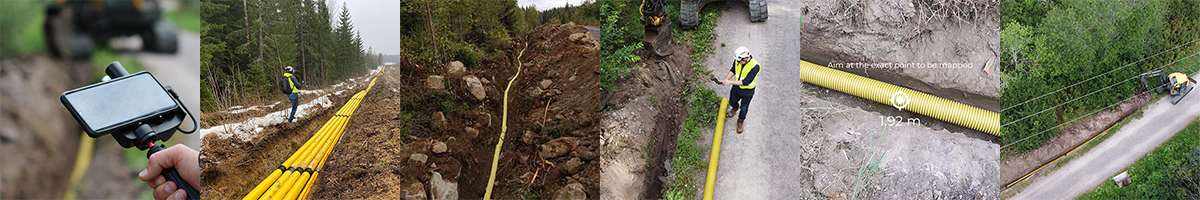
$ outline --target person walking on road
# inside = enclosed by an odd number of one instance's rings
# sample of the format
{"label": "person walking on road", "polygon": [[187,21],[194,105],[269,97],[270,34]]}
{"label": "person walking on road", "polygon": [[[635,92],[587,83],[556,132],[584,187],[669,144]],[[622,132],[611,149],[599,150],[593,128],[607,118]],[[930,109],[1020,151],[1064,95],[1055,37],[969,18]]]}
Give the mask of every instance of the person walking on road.
{"label": "person walking on road", "polygon": [[299,93],[301,86],[296,78],[292,73],[294,72],[292,66],[287,66],[285,69],[286,71],[284,75],[287,79],[291,92],[287,94],[287,97],[290,101],[292,105],[291,113],[288,118],[288,123],[293,123],[294,118],[299,104]]}
{"label": "person walking on road", "polygon": [[734,53],[735,61],[726,78],[720,82],[723,85],[732,85],[729,97],[729,110],[726,117],[733,117],[739,110],[736,131],[739,135],[744,129],[744,124],[750,103],[754,95],[757,81],[757,75],[760,71],[761,66],[752,57],[748,48],[741,46],[736,49]]}

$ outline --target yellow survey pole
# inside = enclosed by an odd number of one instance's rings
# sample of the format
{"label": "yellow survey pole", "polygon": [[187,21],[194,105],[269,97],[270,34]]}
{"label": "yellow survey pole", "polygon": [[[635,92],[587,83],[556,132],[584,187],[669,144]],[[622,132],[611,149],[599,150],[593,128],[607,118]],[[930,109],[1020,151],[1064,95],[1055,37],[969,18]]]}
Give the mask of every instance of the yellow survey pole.
{"label": "yellow survey pole", "polygon": [[706,180],[703,196],[703,200],[711,200],[713,195],[713,190],[715,183],[715,177],[717,169],[723,130],[723,126],[726,114],[725,109],[728,105],[728,98],[722,98],[720,104],[716,126],[713,139],[712,148],[710,155]]}

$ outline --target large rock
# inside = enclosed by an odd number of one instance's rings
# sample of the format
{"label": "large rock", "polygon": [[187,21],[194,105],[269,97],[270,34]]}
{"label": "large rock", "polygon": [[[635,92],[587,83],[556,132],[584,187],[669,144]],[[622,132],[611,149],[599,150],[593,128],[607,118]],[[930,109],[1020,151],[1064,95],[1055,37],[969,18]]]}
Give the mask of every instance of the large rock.
{"label": "large rock", "polygon": [[448,147],[446,143],[439,141],[435,142],[434,142],[432,146],[432,152],[436,154],[439,153],[443,153],[448,151]]}
{"label": "large rock", "polygon": [[441,131],[447,124],[447,120],[444,115],[443,112],[436,112],[431,116],[430,120],[431,124],[432,125],[434,130]]}
{"label": "large rock", "polygon": [[428,156],[424,154],[416,153],[410,155],[409,160],[411,162],[415,162],[420,164],[423,165],[427,162],[428,158]]}
{"label": "large rock", "polygon": [[586,193],[582,184],[577,182],[574,182],[564,187],[557,190],[554,194],[552,200],[582,200],[587,199]]}
{"label": "large rock", "polygon": [[549,79],[544,79],[546,80],[543,80],[539,83],[541,87],[541,88],[545,89],[549,89],[553,82],[553,81]]}
{"label": "large rock", "polygon": [[457,185],[456,181],[443,179],[442,175],[437,172],[432,172],[430,179],[430,188],[432,195],[432,200],[454,200],[459,199]]}
{"label": "large rock", "polygon": [[570,40],[578,42],[582,40],[586,37],[587,37],[586,33],[576,33],[569,35]]}
{"label": "large rock", "polygon": [[552,140],[544,144],[540,145],[540,151],[539,155],[543,158],[552,158],[561,156],[568,153],[573,149],[576,144],[575,140],[565,137]]}
{"label": "large rock", "polygon": [[403,200],[427,200],[426,192],[422,183],[414,181],[406,187],[402,188],[402,192],[403,196],[402,197]]}
{"label": "large rock", "polygon": [[484,100],[486,97],[486,91],[480,79],[471,75],[469,75],[462,78],[466,82],[468,91],[478,100]]}
{"label": "large rock", "polygon": [[479,130],[472,127],[465,127],[464,130],[465,134],[466,132],[466,137],[470,139],[473,139],[479,136],[480,133]]}
{"label": "large rock", "polygon": [[436,76],[430,75],[426,80],[426,84],[427,88],[431,89],[438,90],[444,89],[444,78],[441,76]]}
{"label": "large rock", "polygon": [[568,161],[563,165],[561,165],[563,170],[567,171],[570,174],[577,174],[581,169],[582,171],[584,162],[577,157],[573,158]]}
{"label": "large rock", "polygon": [[452,75],[456,75],[465,72],[465,67],[463,63],[459,61],[454,61],[447,64],[447,74]]}

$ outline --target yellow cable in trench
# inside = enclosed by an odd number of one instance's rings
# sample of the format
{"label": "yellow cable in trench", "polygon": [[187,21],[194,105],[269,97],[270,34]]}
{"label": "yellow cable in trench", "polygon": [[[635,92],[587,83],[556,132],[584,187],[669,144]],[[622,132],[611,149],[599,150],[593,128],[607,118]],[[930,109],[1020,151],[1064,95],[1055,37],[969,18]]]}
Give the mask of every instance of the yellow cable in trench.
{"label": "yellow cable in trench", "polygon": [[92,159],[95,139],[86,136],[86,133],[83,133],[79,140],[77,155],[73,169],[70,178],[68,186],[66,189],[63,199],[76,199],[76,188],[83,177],[86,173]]}
{"label": "yellow cable in trench", "polygon": [[728,98],[721,98],[716,126],[713,139],[712,148],[710,155],[706,180],[703,196],[703,200],[711,200],[713,195],[715,183],[715,177],[718,164],[719,155],[722,139],[723,127],[726,114],[725,107],[728,106]]}
{"label": "yellow cable in trench", "polygon": [[528,43],[526,43],[525,47],[519,52],[516,58],[518,68],[517,72],[510,80],[505,90],[503,100],[502,123],[502,130],[498,139],[498,143],[495,148],[491,167],[484,198],[486,200],[490,200],[491,195],[493,190],[498,163],[498,161],[505,136],[507,128],[507,106],[509,90],[515,81],[519,76],[523,65],[520,60],[520,58],[523,54],[524,50],[528,47]]}
{"label": "yellow cable in trench", "polygon": [[373,86],[377,78],[373,78],[366,89],[357,93],[340,109],[307,141],[283,163],[258,185],[242,199],[303,199],[307,197],[328,156],[339,141],[352,115]]}

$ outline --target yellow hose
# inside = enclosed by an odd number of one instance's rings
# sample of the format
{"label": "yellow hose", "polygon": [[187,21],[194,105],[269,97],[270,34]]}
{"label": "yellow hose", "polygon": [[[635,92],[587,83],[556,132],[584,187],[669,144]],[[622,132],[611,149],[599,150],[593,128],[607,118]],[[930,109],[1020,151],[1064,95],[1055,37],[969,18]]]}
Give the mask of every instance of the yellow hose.
{"label": "yellow hose", "polygon": [[76,199],[76,187],[86,173],[92,159],[95,139],[86,136],[86,133],[83,133],[79,140],[77,155],[65,194],[63,199]]}
{"label": "yellow hose", "polygon": [[307,141],[276,169],[245,196],[243,200],[258,199],[301,199],[306,198],[327,158],[340,139],[350,117],[360,104],[362,100],[374,85],[376,79],[372,79],[368,87],[352,96],[350,100],[341,108]]}
{"label": "yellow hose", "polygon": [[723,127],[726,114],[725,107],[728,106],[728,98],[721,98],[720,105],[718,113],[718,117],[714,134],[714,138],[710,155],[706,180],[703,196],[703,200],[710,200],[712,199],[715,182],[715,177],[718,164],[719,155],[722,139]]}
{"label": "yellow hose", "polygon": [[[494,153],[491,165],[490,173],[484,197],[485,200],[490,200],[490,199],[495,181],[495,176],[497,171],[499,155],[502,148],[507,128],[507,104],[509,91],[515,81],[519,76],[521,72],[522,66],[520,59],[525,49],[523,48],[518,54],[516,58],[518,68],[516,73],[510,80],[504,91],[502,117],[502,129]],[[528,44],[524,47],[527,48]]]}
{"label": "yellow hose", "polygon": [[828,68],[807,62],[801,61],[800,68],[801,79],[806,82],[852,95],[892,106],[891,99],[894,93],[901,91],[908,95],[908,104],[903,109],[969,128],[981,131],[1000,138],[1000,118],[998,113],[993,112],[916,91],[841,71]]}

